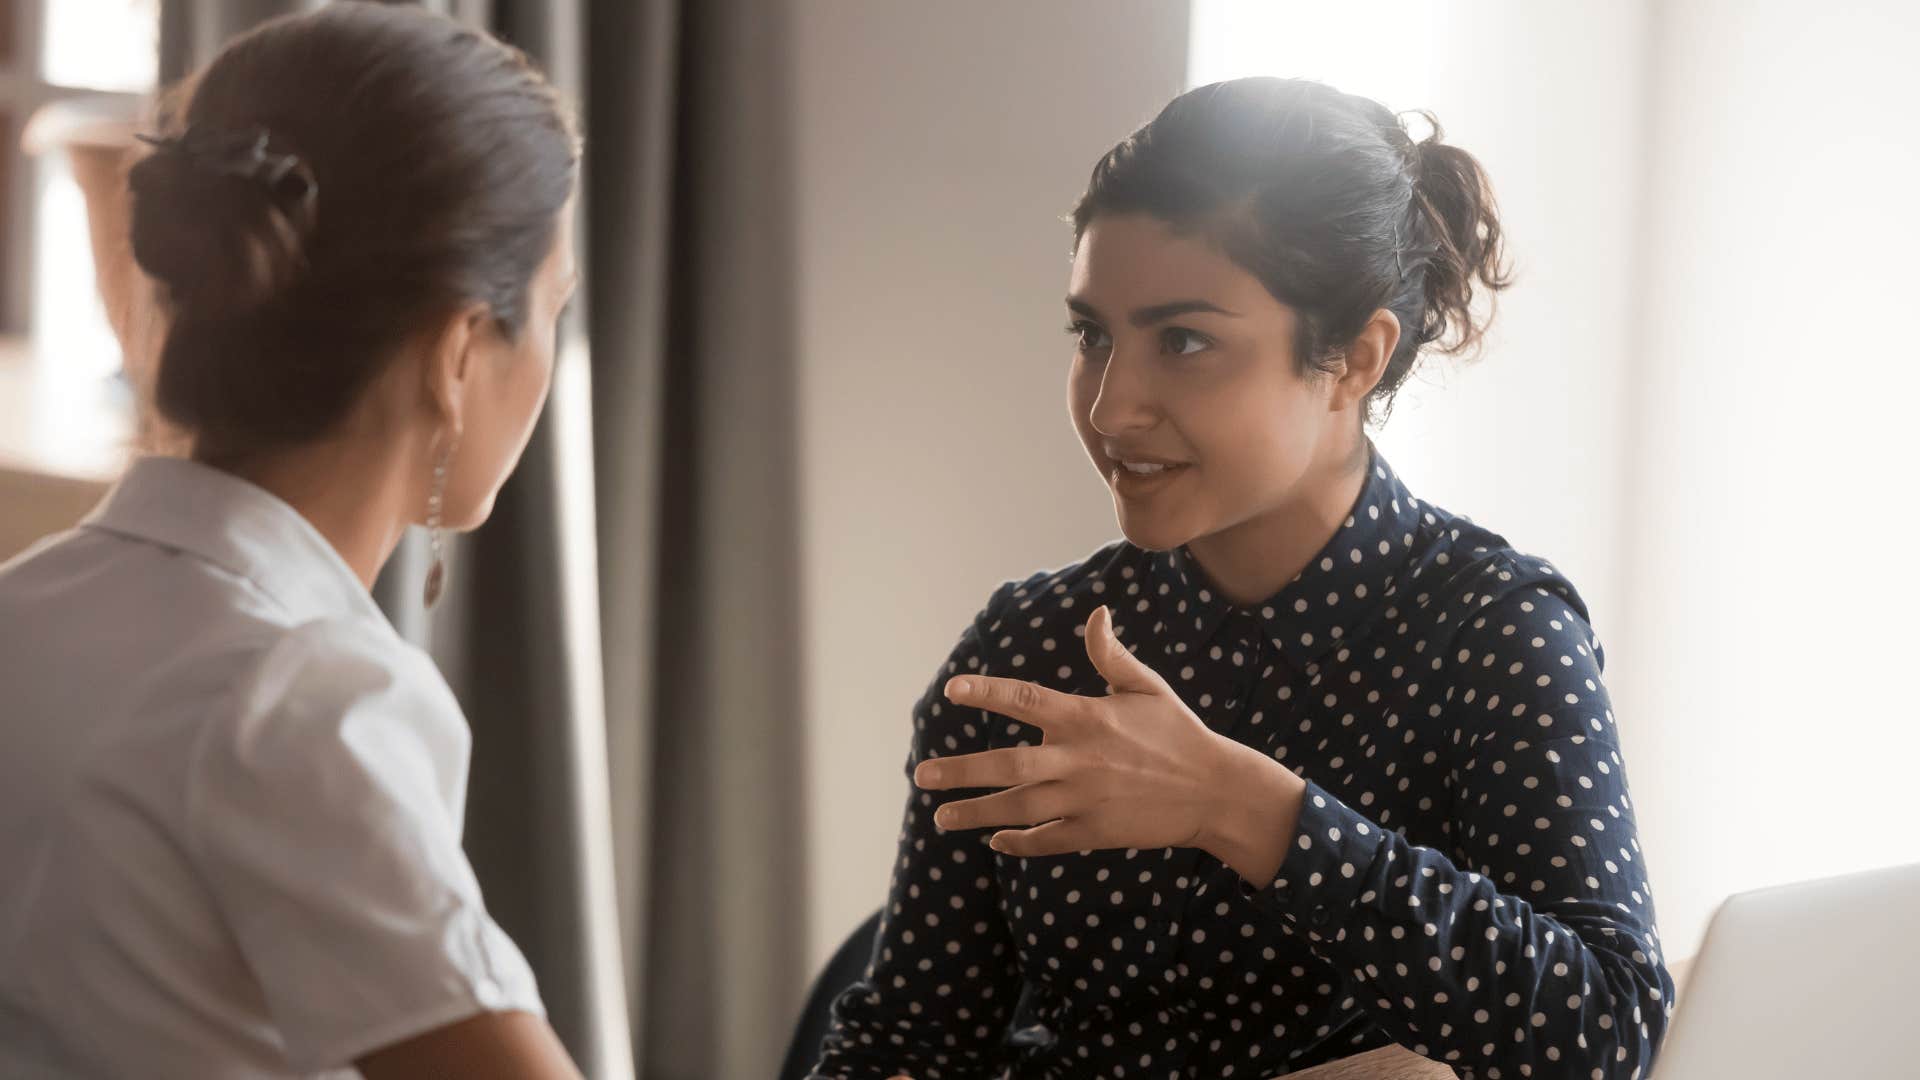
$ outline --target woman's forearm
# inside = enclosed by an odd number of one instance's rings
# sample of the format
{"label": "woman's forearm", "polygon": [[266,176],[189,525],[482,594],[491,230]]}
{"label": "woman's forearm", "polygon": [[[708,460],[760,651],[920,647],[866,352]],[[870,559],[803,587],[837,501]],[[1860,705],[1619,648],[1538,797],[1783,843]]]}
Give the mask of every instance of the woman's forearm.
{"label": "woman's forearm", "polygon": [[1217,858],[1256,888],[1267,886],[1279,869],[1295,836],[1305,785],[1303,780],[1276,760],[1245,745],[1223,738],[1218,807],[1195,844]]}

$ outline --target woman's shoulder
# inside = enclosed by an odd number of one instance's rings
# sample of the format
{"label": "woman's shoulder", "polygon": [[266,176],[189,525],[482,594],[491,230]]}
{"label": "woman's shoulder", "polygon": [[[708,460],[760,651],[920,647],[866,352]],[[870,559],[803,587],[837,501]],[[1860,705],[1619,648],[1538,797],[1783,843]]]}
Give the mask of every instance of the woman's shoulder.
{"label": "woman's shoulder", "polygon": [[999,632],[1015,626],[1031,630],[1060,624],[1083,625],[1094,609],[1103,604],[1114,604],[1131,590],[1136,594],[1145,588],[1148,554],[1124,540],[1115,540],[1098,548],[1085,558],[1057,568],[1038,570],[1022,578],[1008,580],[996,589],[979,615],[979,626],[985,634]]}
{"label": "woman's shoulder", "polygon": [[1572,674],[1597,681],[1606,655],[1586,602],[1570,577],[1553,561],[1515,546],[1500,534],[1458,515],[1430,506],[1423,509],[1421,535],[1416,538],[1410,568],[1388,612],[1388,628],[1397,635],[1405,635],[1438,666],[1453,661],[1499,671],[1527,669],[1546,646],[1553,645],[1566,664],[1547,673],[1542,686],[1555,686]]}
{"label": "woman's shoulder", "polygon": [[393,798],[450,804],[463,787],[471,735],[457,701],[429,657],[384,626],[357,616],[316,619],[248,644],[246,655],[229,659],[230,693],[209,708],[193,739],[187,779],[190,819],[200,820],[263,800],[288,799],[321,810],[343,799],[364,801],[376,789]]}
{"label": "woman's shoulder", "polygon": [[1429,504],[1422,507],[1421,527],[1404,585],[1395,588],[1403,597],[1402,608],[1411,607],[1439,613],[1455,624],[1468,613],[1522,608],[1536,597],[1551,597],[1583,621],[1588,618],[1588,607],[1574,583],[1553,561],[1518,548],[1503,535],[1464,516]]}
{"label": "woman's shoulder", "polygon": [[401,638],[388,624],[364,615],[324,617],[279,630],[257,646],[254,656],[239,675],[233,718],[241,728],[271,724],[288,733],[314,729],[329,738],[339,735],[341,728],[371,715],[384,728],[425,730],[464,725],[460,708],[436,665],[422,650]]}
{"label": "woman's shoulder", "polygon": [[174,650],[139,675],[109,703],[113,714],[97,717],[71,759],[75,813],[131,805],[194,836],[209,814],[239,812],[281,799],[313,806],[352,788],[341,778],[365,771],[375,759],[417,763],[435,782],[420,791],[430,799],[462,775],[470,737],[457,705],[428,659],[390,633],[352,619],[331,618],[289,627],[265,619],[229,621]]}
{"label": "woman's shoulder", "polygon": [[412,739],[450,748],[464,746],[468,736],[460,708],[432,660],[384,625],[362,616],[334,616],[286,627],[265,619],[237,621],[173,654],[138,678],[125,700],[126,722],[101,731],[96,757],[124,757],[115,750],[150,746],[157,740],[190,746],[195,769],[214,759],[236,766],[297,770],[300,763],[351,752],[370,737],[381,743]]}
{"label": "woman's shoulder", "polygon": [[148,711],[172,701],[197,700],[204,705],[220,701],[214,715],[269,712],[290,699],[347,698],[394,688],[429,692],[445,686],[430,658],[393,631],[390,625],[359,615],[328,616],[290,625],[265,616],[242,614],[206,628],[191,642],[167,655],[140,677],[130,698],[130,712]]}

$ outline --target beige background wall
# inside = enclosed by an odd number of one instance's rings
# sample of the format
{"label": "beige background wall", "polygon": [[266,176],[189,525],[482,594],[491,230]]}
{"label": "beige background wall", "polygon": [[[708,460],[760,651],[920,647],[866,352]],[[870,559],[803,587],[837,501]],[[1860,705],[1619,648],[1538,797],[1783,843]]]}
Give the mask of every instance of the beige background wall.
{"label": "beige background wall", "polygon": [[1641,319],[1632,352],[1634,394],[1623,444],[1632,510],[1624,570],[1633,597],[1626,632],[1614,634],[1615,696],[1635,720],[1632,764],[1664,928],[1678,950],[1731,891],[1920,860],[1912,799],[1920,750],[1920,703],[1912,674],[1920,646],[1920,585],[1910,555],[1920,518],[1911,489],[1916,454],[1911,414],[1920,392],[1910,313],[1920,288],[1920,217],[1911,208],[1920,147],[1913,130],[1920,5],[1882,0],[1811,5],[1794,0],[1686,0],[1659,4],[1652,32],[1646,216],[1638,236]]}
{"label": "beige background wall", "polygon": [[1067,344],[1063,306],[1071,234],[1062,221],[1098,156],[1181,89],[1186,56],[1187,5],[1153,0],[988,1],[963,4],[851,2],[801,4],[795,20],[796,126],[804,595],[807,686],[796,688],[792,721],[809,725],[812,957],[821,962],[851,928],[883,901],[905,785],[910,709],[973,614],[1001,580],[1077,559],[1117,533],[1103,485],[1082,456],[1064,407]]}

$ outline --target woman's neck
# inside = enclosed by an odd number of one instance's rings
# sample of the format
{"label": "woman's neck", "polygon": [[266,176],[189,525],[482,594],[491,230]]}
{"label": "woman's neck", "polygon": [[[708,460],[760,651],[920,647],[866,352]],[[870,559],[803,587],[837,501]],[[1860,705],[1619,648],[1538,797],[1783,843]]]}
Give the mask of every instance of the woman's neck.
{"label": "woman's neck", "polygon": [[1370,442],[1361,436],[1350,446],[1313,464],[1286,504],[1188,544],[1189,550],[1217,591],[1239,607],[1252,607],[1273,596],[1300,574],[1342,527],[1364,487],[1371,458]]}
{"label": "woman's neck", "polygon": [[424,498],[415,469],[407,467],[411,457],[403,448],[363,439],[337,439],[251,458],[242,463],[218,462],[218,466],[270,492],[292,506],[330,543],[368,590],[391,555]]}

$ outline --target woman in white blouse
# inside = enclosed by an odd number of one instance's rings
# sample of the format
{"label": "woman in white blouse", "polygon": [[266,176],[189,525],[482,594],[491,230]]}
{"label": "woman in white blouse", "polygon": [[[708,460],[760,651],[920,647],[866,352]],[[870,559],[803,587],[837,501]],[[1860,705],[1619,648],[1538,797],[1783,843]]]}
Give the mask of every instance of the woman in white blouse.
{"label": "woman in white blouse", "polygon": [[432,662],[397,636],[369,597],[369,585],[408,527],[460,530],[481,524],[526,443],[550,384],[556,322],[575,282],[569,218],[578,169],[578,136],[550,86],[516,51],[451,21],[404,6],[344,3],[262,26],[215,58],[132,176],[134,253],[168,298],[171,319],[155,392],[160,410],[194,435],[192,460],[142,459],[84,524],[0,570],[0,1074],[222,1078],[311,1075],[576,1077],[548,1024],[527,962],[487,913],[460,843],[470,731]]}

